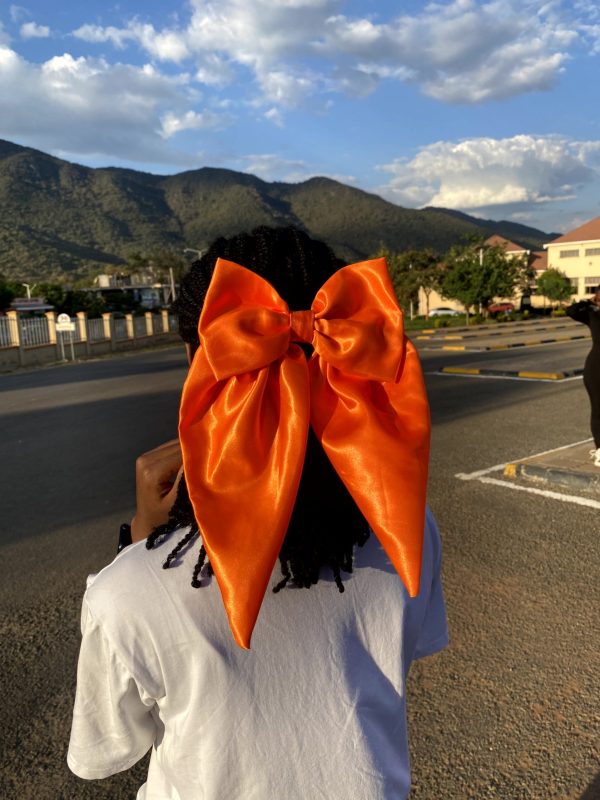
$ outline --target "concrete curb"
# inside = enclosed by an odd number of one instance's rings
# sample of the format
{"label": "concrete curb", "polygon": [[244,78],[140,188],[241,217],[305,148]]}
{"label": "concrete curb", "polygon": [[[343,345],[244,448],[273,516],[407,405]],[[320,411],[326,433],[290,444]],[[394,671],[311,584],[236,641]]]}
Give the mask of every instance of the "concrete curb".
{"label": "concrete curb", "polygon": [[439,369],[439,373],[461,375],[478,375],[487,376],[510,377],[532,380],[544,380],[559,381],[571,377],[577,376],[583,374],[583,369],[578,369],[559,372],[540,372],[523,370],[519,371],[503,370],[487,368],[473,368],[456,366],[452,367],[443,367]]}
{"label": "concrete curb", "polygon": [[576,471],[554,467],[546,467],[539,465],[518,462],[505,465],[504,477],[515,478],[522,478],[533,482],[566,487],[576,490],[600,491],[600,469],[597,470],[597,474]]}
{"label": "concrete curb", "polygon": [[423,347],[422,350],[435,351],[466,351],[474,352],[497,351],[518,348],[532,347],[552,343],[559,343],[571,341],[589,339],[587,334],[582,335],[566,336],[542,339],[525,342],[521,342],[493,345],[482,345],[478,346],[462,345],[443,345],[436,347]]}
{"label": "concrete curb", "polygon": [[441,340],[462,339],[502,336],[525,333],[532,335],[540,332],[561,329],[572,328],[571,324],[547,325],[534,328],[528,328],[522,327],[510,329],[500,324],[500,329],[488,329],[484,326],[475,326],[475,330],[479,332],[460,333],[461,329],[457,329],[458,333],[452,334],[442,334],[440,330],[448,330],[446,329],[423,329],[419,332],[422,334],[413,338],[420,340],[443,339]]}

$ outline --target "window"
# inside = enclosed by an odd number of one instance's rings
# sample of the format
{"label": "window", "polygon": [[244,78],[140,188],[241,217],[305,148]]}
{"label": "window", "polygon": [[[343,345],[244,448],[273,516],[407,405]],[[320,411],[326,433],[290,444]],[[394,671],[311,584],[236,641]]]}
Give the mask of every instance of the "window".
{"label": "window", "polygon": [[585,277],[585,294],[594,294],[598,291],[600,291],[600,276],[595,277]]}
{"label": "window", "polygon": [[559,254],[561,259],[562,258],[568,258],[579,257],[579,249],[574,249],[572,250],[561,250]]}
{"label": "window", "polygon": [[585,251],[585,256],[599,256],[600,254],[600,247],[595,247],[593,248],[587,248]]}
{"label": "window", "polygon": [[579,279],[577,278],[572,278],[568,279],[570,280],[572,287],[577,294],[579,287]]}

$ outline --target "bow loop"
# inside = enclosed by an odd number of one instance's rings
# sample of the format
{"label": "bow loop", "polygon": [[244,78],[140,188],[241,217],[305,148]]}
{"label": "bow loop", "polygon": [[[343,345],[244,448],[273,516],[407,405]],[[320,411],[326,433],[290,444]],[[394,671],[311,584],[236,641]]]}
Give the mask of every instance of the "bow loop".
{"label": "bow loop", "polygon": [[289,308],[271,285],[257,274],[234,263],[218,258],[199,321],[200,345],[216,378],[222,380],[265,367],[285,354],[289,345]]}
{"label": "bow loop", "polygon": [[312,306],[315,313],[315,350],[323,360],[346,373],[375,380],[394,381],[402,364],[405,349],[402,313],[397,304],[384,257],[342,268],[332,275],[318,292]]}

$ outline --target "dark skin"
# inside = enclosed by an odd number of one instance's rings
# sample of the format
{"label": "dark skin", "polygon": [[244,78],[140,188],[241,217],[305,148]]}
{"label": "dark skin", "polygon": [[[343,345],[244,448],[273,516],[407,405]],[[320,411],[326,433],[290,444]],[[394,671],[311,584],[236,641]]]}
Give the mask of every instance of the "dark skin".
{"label": "dark skin", "polygon": [[[136,462],[136,511],[131,523],[132,543],[146,539],[153,529],[167,522],[169,512],[175,501],[178,481],[183,472],[182,457],[179,439],[173,439],[139,456]],[[191,364],[193,353],[191,346],[185,343],[188,364]]]}

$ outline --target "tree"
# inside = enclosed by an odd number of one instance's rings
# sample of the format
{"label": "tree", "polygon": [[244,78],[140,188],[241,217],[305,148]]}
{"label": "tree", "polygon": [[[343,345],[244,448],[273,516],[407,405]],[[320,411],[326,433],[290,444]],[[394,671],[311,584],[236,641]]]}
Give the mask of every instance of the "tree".
{"label": "tree", "polygon": [[399,256],[403,263],[408,264],[408,267],[412,274],[412,278],[418,289],[420,288],[425,294],[426,308],[426,316],[429,317],[429,302],[431,293],[439,287],[441,274],[439,262],[441,258],[430,248],[423,250],[411,250],[403,253]]}
{"label": "tree", "polygon": [[36,285],[32,293],[35,297],[44,299],[46,303],[53,305],[58,312],[62,312],[62,307],[65,301],[66,294],[62,285],[58,283],[41,283]]}
{"label": "tree", "polygon": [[407,253],[392,253],[387,247],[381,246],[375,257],[385,257],[392,282],[399,303],[405,310],[410,307],[410,303],[418,300],[418,288],[417,271],[412,271],[411,260],[406,257]]}
{"label": "tree", "polygon": [[2,275],[0,275],[0,310],[3,310],[9,307],[14,298],[20,295],[21,285],[7,279]]}
{"label": "tree", "polygon": [[537,285],[536,292],[548,298],[549,300],[561,303],[569,300],[575,292],[570,281],[563,272],[555,268],[551,268],[544,271],[537,280]]}
{"label": "tree", "polygon": [[498,245],[489,246],[477,241],[473,241],[468,244],[452,247],[445,258],[445,267],[441,280],[441,290],[444,297],[455,299],[463,305],[467,314],[472,306],[487,308],[495,297],[511,297],[517,287],[528,284],[532,273],[524,259],[507,255],[503,247]]}

